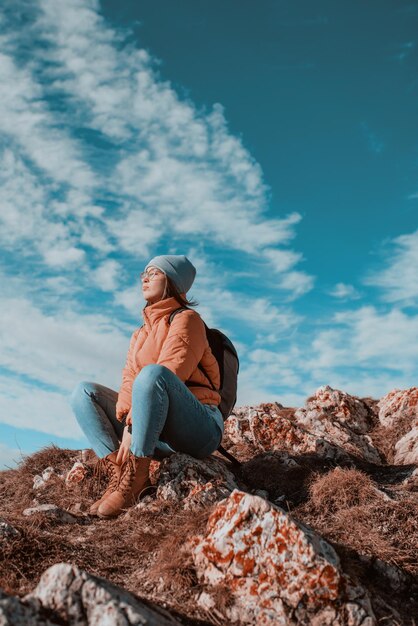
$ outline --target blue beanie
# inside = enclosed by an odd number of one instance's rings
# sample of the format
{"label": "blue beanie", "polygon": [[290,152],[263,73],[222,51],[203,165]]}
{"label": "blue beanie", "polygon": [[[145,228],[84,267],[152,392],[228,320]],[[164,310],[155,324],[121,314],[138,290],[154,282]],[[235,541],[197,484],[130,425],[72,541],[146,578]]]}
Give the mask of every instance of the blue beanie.
{"label": "blue beanie", "polygon": [[181,294],[182,293],[186,293],[191,287],[194,281],[196,273],[196,269],[186,256],[182,255],[161,255],[153,258],[146,266],[145,270],[151,266],[153,266],[164,272],[173,282]]}

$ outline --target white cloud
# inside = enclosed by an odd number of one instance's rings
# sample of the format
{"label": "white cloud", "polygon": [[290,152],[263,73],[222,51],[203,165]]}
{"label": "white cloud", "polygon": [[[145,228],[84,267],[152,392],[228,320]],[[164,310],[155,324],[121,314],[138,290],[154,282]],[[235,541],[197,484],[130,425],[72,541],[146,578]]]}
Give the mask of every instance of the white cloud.
{"label": "white cloud", "polygon": [[82,437],[82,432],[76,421],[70,406],[70,393],[47,390],[19,380],[3,377],[0,381],[0,422],[18,428],[26,428],[54,436],[76,439]]}
{"label": "white cloud", "polygon": [[27,297],[3,297],[0,315],[0,365],[20,375],[24,375],[42,383],[69,391],[81,379],[97,377],[103,384],[113,386],[120,383],[120,373],[129,343],[129,336],[122,333],[111,319],[99,314],[78,314],[70,310],[63,309],[57,313],[49,315],[36,306]]}
{"label": "white cloud", "polygon": [[305,363],[314,370],[342,367],[357,369],[357,376],[361,377],[361,368],[368,368],[372,370],[391,370],[405,373],[405,381],[410,376],[418,374],[416,363],[416,347],[418,339],[418,316],[409,316],[398,309],[392,309],[386,313],[380,312],[373,306],[366,306],[354,311],[346,311],[335,314],[330,322],[331,328],[318,333],[312,344],[312,356]]}
{"label": "white cloud", "polygon": [[[94,178],[87,164],[80,159],[77,143],[58,127],[44,100],[44,96],[41,86],[33,80],[32,74],[27,68],[18,66],[10,55],[0,52],[0,132],[9,137],[11,141],[16,143],[20,151],[28,156],[32,162],[55,180],[79,188],[90,188],[94,182]],[[4,47],[5,43],[4,37],[1,42]]]}
{"label": "white cloud", "polygon": [[412,233],[398,236],[391,241],[393,249],[388,256],[386,267],[379,271],[372,272],[365,278],[364,284],[379,287],[382,291],[382,298],[385,302],[392,303],[396,303],[401,306],[418,305],[418,230]]}
{"label": "white cloud", "polygon": [[330,295],[338,299],[345,300],[353,300],[357,299],[361,297],[359,293],[353,285],[344,283],[339,281],[329,292]]}
{"label": "white cloud", "polygon": [[111,292],[116,290],[120,281],[120,279],[123,274],[123,269],[120,263],[114,260],[110,259],[100,264],[90,275],[92,280],[94,281],[98,288],[104,291],[109,291]]}

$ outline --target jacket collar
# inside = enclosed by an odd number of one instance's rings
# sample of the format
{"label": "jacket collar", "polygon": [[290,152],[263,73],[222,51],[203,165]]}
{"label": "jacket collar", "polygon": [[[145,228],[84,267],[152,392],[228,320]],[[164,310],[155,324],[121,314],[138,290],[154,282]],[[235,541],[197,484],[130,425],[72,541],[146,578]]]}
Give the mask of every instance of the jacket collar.
{"label": "jacket collar", "polygon": [[167,315],[168,315],[173,311],[181,307],[180,303],[173,297],[171,297],[161,300],[153,304],[145,306],[142,311],[143,318],[146,326],[151,327],[156,323],[162,318]]}

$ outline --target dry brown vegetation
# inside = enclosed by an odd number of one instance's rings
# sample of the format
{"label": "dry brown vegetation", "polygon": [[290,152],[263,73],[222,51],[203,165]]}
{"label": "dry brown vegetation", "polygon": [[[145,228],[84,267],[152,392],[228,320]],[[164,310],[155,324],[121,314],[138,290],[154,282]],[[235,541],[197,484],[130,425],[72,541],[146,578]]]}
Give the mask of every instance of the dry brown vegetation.
{"label": "dry brown vegetation", "polygon": [[[33,477],[52,465],[58,473],[68,470],[75,457],[76,452],[51,446],[29,457],[17,469],[0,472],[0,515],[20,531],[20,537],[4,543],[0,556],[0,587],[11,593],[21,595],[33,589],[43,571],[52,564],[63,561],[76,564],[94,574],[104,577],[143,598],[168,607],[187,624],[220,623],[216,615],[208,615],[196,605],[196,597],[202,589],[197,581],[186,539],[204,531],[211,507],[204,508],[198,513],[182,510],[178,503],[152,501],[148,508],[132,509],[115,520],[102,520],[83,515],[100,488],[98,484],[92,494],[93,479],[68,488],[62,479],[52,477],[45,490],[32,491]],[[293,458],[299,465],[289,464],[289,456],[278,453],[268,453],[251,458],[242,466],[242,478],[250,488],[267,489],[271,500],[290,510],[296,518],[313,527],[335,546],[346,568],[378,595],[384,596],[393,567],[397,568],[399,583],[396,593],[391,594],[391,604],[402,614],[405,624],[412,624],[411,618],[418,608],[409,598],[417,595],[418,493],[416,488],[402,489],[392,477],[386,485],[379,472],[373,477],[373,467],[367,473],[358,469],[337,467],[312,455]],[[80,514],[76,524],[62,524],[40,516],[26,517],[21,514],[24,509],[33,505],[34,497],[40,503],[54,503],[69,511],[76,511]],[[221,587],[215,592],[219,608],[230,602],[229,590]],[[95,460],[93,453],[90,458],[92,477]],[[377,605],[377,613],[381,618],[385,611]]]}

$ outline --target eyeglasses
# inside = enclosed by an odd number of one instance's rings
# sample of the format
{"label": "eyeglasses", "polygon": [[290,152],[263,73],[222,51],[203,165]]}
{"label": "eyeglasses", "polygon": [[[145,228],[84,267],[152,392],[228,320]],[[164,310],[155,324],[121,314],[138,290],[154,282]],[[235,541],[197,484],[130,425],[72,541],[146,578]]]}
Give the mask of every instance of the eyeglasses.
{"label": "eyeglasses", "polygon": [[152,280],[159,277],[165,275],[160,271],[156,270],[152,270],[148,272],[142,272],[140,275],[141,282],[142,281],[146,278],[151,281]]}

